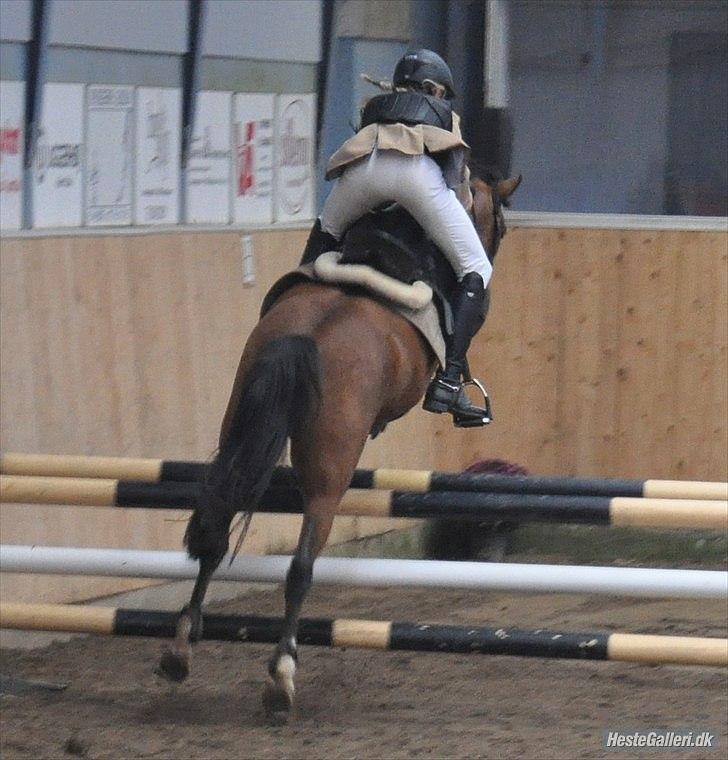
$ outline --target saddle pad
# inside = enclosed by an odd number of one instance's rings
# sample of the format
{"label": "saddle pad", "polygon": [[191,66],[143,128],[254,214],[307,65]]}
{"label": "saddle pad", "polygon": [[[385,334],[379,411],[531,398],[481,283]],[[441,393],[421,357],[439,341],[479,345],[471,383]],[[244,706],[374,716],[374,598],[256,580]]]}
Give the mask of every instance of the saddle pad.
{"label": "saddle pad", "polygon": [[[395,304],[372,292],[371,297],[407,319],[423,336],[431,348],[441,367],[445,366],[445,341],[440,324],[437,308],[431,300],[424,308],[416,310]],[[318,278],[315,274],[313,264],[302,265],[285,275],[275,282],[266,295],[262,303],[260,315],[262,317],[279,297],[292,286],[306,280],[316,281],[324,284],[331,285]]]}
{"label": "saddle pad", "polygon": [[432,288],[424,282],[418,281],[411,284],[407,284],[380,272],[368,265],[356,264],[340,264],[342,254],[335,251],[320,254],[313,263],[313,271],[317,279],[325,282],[358,285],[382,296],[395,304],[404,306],[414,310],[420,310],[432,301],[433,293]]}

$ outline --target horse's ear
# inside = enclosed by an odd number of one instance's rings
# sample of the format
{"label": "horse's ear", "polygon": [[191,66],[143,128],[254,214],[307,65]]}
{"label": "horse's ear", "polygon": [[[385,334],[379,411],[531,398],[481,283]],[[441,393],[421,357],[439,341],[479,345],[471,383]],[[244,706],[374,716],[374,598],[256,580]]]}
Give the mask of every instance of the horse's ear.
{"label": "horse's ear", "polygon": [[518,187],[522,180],[522,175],[519,174],[518,176],[499,181],[496,186],[497,191],[502,200],[507,201]]}

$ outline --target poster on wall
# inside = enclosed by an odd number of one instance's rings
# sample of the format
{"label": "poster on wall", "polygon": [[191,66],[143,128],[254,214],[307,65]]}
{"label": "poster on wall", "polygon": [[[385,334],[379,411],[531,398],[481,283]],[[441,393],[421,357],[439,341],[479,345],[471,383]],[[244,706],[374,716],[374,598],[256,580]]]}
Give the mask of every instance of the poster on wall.
{"label": "poster on wall", "polygon": [[290,94],[277,96],[276,113],[275,177],[275,222],[308,221],[314,219],[315,211],[314,153],[315,149],[315,94]]}
{"label": "poster on wall", "polygon": [[84,86],[80,84],[49,83],[44,86],[42,112],[33,161],[32,182],[33,228],[61,227],[76,227],[82,225],[82,175]]}
{"label": "poster on wall", "polygon": [[231,218],[230,198],[231,188],[231,118],[232,92],[201,91],[197,98],[194,125],[186,171],[186,221],[190,223],[209,223],[228,224]]}
{"label": "poster on wall", "polygon": [[273,156],[275,95],[245,93],[234,95],[233,141],[234,159],[233,194],[235,223],[271,224],[273,218]]}
{"label": "poster on wall", "polygon": [[137,225],[176,224],[179,219],[180,145],[181,125],[181,89],[137,87],[135,214],[134,220]]}
{"label": "poster on wall", "polygon": [[24,140],[23,124],[24,120],[24,82],[4,81],[0,83],[0,230],[18,230],[22,223],[23,152]]}
{"label": "poster on wall", "polygon": [[89,85],[87,89],[86,200],[86,223],[91,226],[110,225],[130,225],[132,220],[133,140],[133,87],[126,86]]}

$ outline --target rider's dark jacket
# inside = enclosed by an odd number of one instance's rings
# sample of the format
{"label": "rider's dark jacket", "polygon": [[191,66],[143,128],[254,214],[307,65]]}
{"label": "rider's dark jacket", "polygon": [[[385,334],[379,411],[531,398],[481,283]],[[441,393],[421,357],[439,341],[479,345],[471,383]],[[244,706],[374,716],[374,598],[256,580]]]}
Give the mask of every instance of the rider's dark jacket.
{"label": "rider's dark jacket", "polygon": [[[440,165],[447,185],[454,190],[467,210],[473,205],[469,184],[469,173],[466,162],[470,149],[463,139],[460,129],[460,118],[455,112],[451,112],[451,128],[447,129],[431,124],[409,124],[401,122],[377,121],[365,125],[356,134],[341,145],[328,161],[326,179],[333,179],[341,175],[350,164],[370,155],[375,150],[394,150],[407,155],[431,155]],[[362,112],[365,117],[368,109],[366,104]],[[380,95],[371,100],[390,97]]]}

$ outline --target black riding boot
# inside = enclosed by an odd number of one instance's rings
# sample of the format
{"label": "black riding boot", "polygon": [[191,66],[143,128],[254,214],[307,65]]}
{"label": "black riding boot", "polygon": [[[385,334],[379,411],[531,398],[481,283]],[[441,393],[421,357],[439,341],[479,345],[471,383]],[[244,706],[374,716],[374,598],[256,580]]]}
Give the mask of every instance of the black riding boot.
{"label": "black riding boot", "polygon": [[311,263],[321,254],[325,252],[338,249],[339,242],[331,235],[322,230],[320,219],[317,219],[311,231],[300,263],[301,265]]}
{"label": "black riding boot", "polygon": [[452,335],[447,348],[445,369],[438,372],[428,387],[423,404],[424,410],[436,413],[450,412],[453,416],[454,424],[458,427],[474,427],[484,425],[491,421],[489,408],[484,409],[474,405],[468,398],[464,389],[463,375],[466,371],[466,354],[472,339],[483,324],[485,317],[485,290],[483,280],[479,274],[472,272],[464,276],[453,301],[454,322]]}

